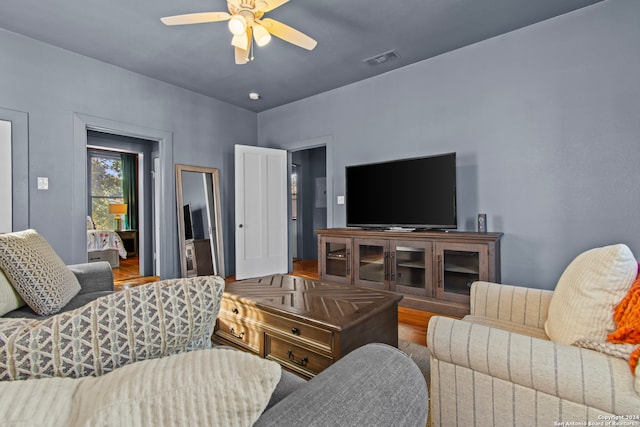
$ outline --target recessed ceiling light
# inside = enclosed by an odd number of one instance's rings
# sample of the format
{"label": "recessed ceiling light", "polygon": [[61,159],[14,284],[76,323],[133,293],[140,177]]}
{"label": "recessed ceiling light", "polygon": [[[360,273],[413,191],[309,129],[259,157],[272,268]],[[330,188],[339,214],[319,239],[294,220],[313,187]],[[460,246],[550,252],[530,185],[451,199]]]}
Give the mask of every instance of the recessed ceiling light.
{"label": "recessed ceiling light", "polygon": [[261,98],[260,97],[259,93],[255,92],[250,92],[249,94],[249,98],[253,100],[257,100]]}

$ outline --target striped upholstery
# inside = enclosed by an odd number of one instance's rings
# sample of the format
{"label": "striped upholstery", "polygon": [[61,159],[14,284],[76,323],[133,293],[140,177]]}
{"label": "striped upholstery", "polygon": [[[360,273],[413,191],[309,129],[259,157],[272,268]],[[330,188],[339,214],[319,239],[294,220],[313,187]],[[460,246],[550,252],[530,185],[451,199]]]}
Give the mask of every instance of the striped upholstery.
{"label": "striped upholstery", "polygon": [[435,316],[428,323],[427,342],[431,357],[431,413],[433,426],[470,425],[484,426],[497,425],[552,425],[556,422],[579,421],[603,421],[598,416],[629,414],[637,414],[640,406],[640,397],[634,390],[634,379],[626,361],[590,350],[561,344],[469,321],[484,316],[496,319],[505,325],[509,319],[516,328],[524,326],[542,328],[551,292],[478,282],[472,286],[471,316],[465,321]]}
{"label": "striped upholstery", "polygon": [[480,281],[474,283],[471,289],[471,315],[487,317],[533,327],[543,329],[553,291],[506,285],[500,285],[493,283]]}

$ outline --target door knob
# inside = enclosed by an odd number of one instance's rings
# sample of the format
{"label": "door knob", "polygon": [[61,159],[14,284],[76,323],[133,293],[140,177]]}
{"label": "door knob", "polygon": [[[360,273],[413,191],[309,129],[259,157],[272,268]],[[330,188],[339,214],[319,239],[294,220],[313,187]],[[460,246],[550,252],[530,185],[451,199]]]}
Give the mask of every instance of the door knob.
{"label": "door knob", "polygon": [[243,228],[243,224],[239,224],[238,226],[239,228]]}

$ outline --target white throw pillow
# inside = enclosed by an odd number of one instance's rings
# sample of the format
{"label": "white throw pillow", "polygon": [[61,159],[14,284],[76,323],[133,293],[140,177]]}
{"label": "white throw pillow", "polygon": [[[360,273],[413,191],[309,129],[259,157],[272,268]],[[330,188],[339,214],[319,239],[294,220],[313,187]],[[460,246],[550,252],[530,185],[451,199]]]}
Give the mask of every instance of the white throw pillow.
{"label": "white throw pillow", "polygon": [[22,381],[0,381],[0,410],[3,426],[52,426],[56,427],[113,426],[250,426],[257,420],[266,407],[281,375],[281,368],[277,363],[240,351],[228,349],[210,349],[189,352],[162,358],[142,361],[122,367],[100,377],[31,379]]}
{"label": "white throw pillow", "polygon": [[631,250],[624,243],[590,250],[577,256],[564,271],[557,284],[550,302],[547,320],[545,324],[545,331],[552,341],[569,345],[578,340],[587,339],[598,341],[605,341],[607,335],[615,330],[616,326],[613,316],[615,306],[619,303],[629,290],[638,272],[638,264]]}
{"label": "white throw pillow", "polygon": [[24,301],[19,295],[13,287],[1,269],[0,271],[0,316],[4,316],[8,312],[15,310],[25,305]]}

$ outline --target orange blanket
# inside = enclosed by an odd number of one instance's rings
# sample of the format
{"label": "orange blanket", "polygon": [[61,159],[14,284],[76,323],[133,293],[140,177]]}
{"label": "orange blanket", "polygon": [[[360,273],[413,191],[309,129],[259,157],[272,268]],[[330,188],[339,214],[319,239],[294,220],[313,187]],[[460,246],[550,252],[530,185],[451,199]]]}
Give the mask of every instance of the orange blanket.
{"label": "orange blanket", "polygon": [[[639,275],[627,294],[615,309],[614,318],[618,329],[607,336],[608,340],[613,343],[640,344],[640,275]],[[631,355],[629,362],[634,373],[640,356],[640,346]]]}

